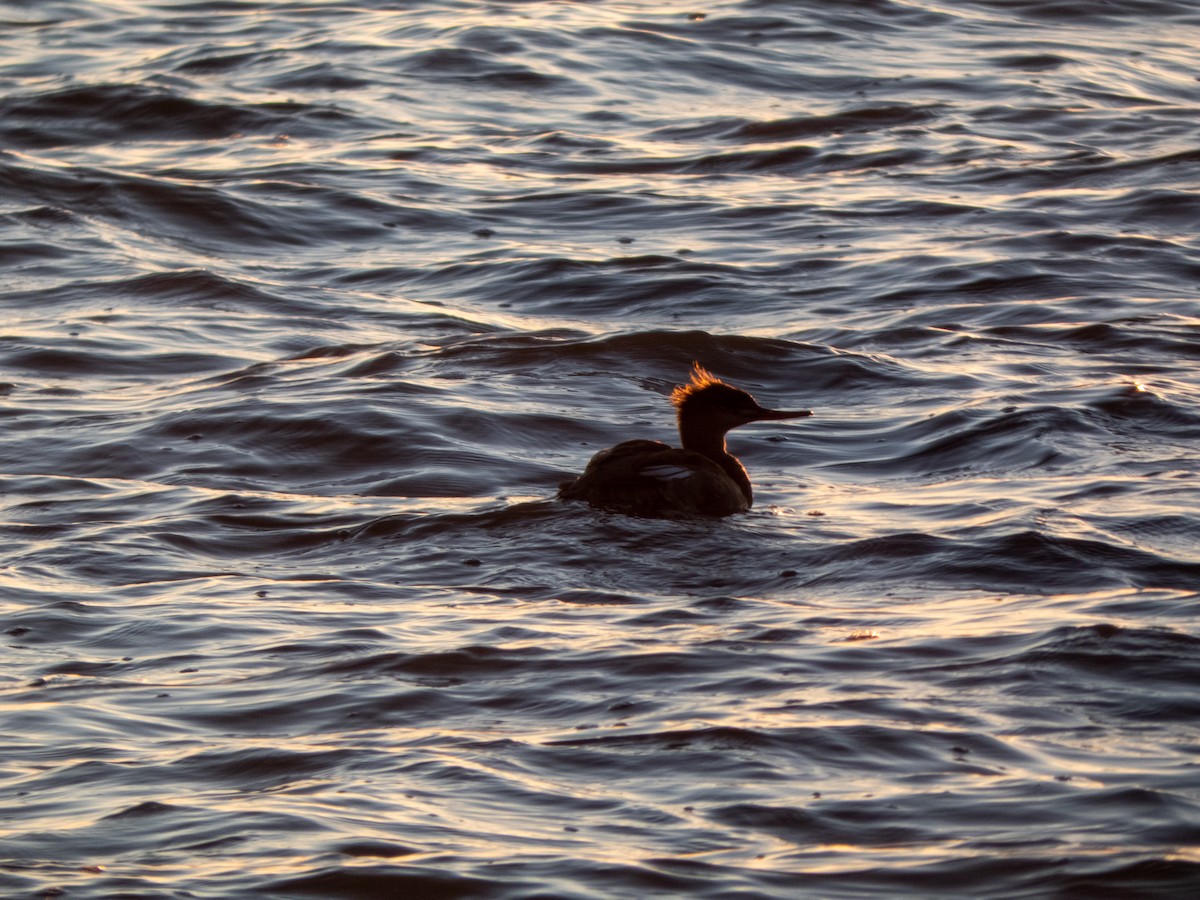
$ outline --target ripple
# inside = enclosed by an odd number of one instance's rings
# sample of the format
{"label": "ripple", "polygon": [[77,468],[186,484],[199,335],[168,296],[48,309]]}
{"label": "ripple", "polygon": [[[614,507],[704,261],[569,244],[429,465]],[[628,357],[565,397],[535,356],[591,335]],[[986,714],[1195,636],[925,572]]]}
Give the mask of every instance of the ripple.
{"label": "ripple", "polygon": [[[697,10],[464,0],[402,11],[293,1],[100,6],[65,1],[7,14],[0,158],[0,308],[0,639],[8,732],[0,741],[0,791],[9,802],[7,894],[123,896],[175,890],[200,895],[690,896],[1187,895],[1198,869],[1180,853],[1195,842],[1197,491],[1195,84],[1194,11],[1183,2],[972,2],[952,10],[882,0],[845,4],[742,0]],[[669,394],[696,361],[770,405],[813,407],[804,423],[738,428],[728,438],[755,482],[755,509],[720,521],[645,522],[556,500],[555,487],[599,449],[630,438],[678,440]]]}

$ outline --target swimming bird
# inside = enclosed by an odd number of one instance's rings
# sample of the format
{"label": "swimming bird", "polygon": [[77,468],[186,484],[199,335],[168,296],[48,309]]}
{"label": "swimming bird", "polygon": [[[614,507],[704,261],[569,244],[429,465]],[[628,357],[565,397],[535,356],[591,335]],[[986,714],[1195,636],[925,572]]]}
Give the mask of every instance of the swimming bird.
{"label": "swimming bird", "polygon": [[563,500],[582,500],[594,507],[642,517],[724,516],[749,510],[753,503],[751,482],[741,462],[727,450],[725,438],[729,429],[757,421],[790,419],[811,416],[811,410],[774,410],[761,407],[749,393],[726,384],[695,362],[689,383],[675,388],[671,396],[676,412],[682,448],[673,448],[659,441],[630,440],[595,454],[580,477],[561,484],[557,495]]}

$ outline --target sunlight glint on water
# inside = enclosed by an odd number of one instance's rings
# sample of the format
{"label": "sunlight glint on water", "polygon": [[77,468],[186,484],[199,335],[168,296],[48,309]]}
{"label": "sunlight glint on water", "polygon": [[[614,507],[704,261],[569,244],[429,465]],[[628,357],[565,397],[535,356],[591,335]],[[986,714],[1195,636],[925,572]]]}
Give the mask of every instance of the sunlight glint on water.
{"label": "sunlight glint on water", "polygon": [[[1200,877],[1197,786],[1200,378],[1195,123],[1200,19],[1189,4],[904,3],[830,4],[735,0],[679,11],[648,3],[396,5],[0,2],[0,264],[0,629],[2,633],[0,894],[15,896],[365,897],[1193,896]],[[728,437],[754,482],[754,510],[719,521],[644,521],[553,499],[596,451],[632,437],[676,441],[668,396],[696,361],[777,408],[813,407],[813,419],[747,425]]]}

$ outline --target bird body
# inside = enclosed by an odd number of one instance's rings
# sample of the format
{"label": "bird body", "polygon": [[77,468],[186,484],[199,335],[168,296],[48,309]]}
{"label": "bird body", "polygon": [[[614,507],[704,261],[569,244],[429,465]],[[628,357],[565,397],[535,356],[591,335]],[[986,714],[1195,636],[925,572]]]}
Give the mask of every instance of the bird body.
{"label": "bird body", "polygon": [[595,454],[580,477],[560,485],[559,498],[584,501],[591,506],[636,516],[653,517],[724,516],[749,510],[753,502],[751,483],[743,465],[726,449],[725,434],[729,429],[755,421],[795,418],[812,415],[808,410],[791,411],[764,409],[747,393],[722,382],[696,364],[689,384],[676,388],[671,397],[676,408],[682,448],[673,448],[659,441],[630,440]]}

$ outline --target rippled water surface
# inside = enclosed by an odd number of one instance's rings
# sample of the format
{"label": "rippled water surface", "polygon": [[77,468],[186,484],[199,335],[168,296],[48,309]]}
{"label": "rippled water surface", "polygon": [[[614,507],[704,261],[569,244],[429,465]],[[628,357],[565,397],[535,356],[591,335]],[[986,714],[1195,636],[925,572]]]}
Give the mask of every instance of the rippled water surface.
{"label": "rippled water surface", "polygon": [[[298,2],[0,1],[0,686],[0,893],[9,897],[1188,897],[1200,892],[1200,290],[1200,8],[1186,0],[730,1],[684,7],[640,2]],[[631,437],[674,439],[668,395],[695,360],[773,406],[814,408],[812,419],[752,425],[730,435],[756,486],[755,509],[723,520],[645,521],[554,500],[555,489],[601,448]]]}

